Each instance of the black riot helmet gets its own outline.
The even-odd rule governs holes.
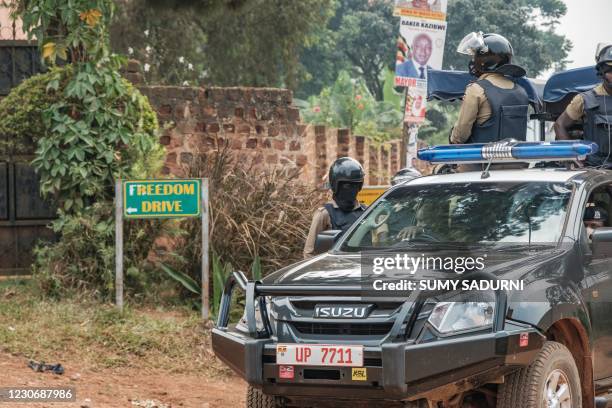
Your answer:
[[[360,189],[363,184],[365,174],[362,166],[358,161],[348,157],[343,157],[336,160],[331,166],[329,170],[328,181],[330,188],[335,196],[338,192],[340,183],[345,182],[360,184]]]
[[[484,73],[491,72],[495,72],[501,67],[505,65],[511,64],[514,53],[511,43],[504,37],[498,34],[491,33],[485,34],[473,32],[465,36],[456,50],[460,53],[472,56],[472,59],[469,64],[469,70],[472,75],[479,76]]]
[[[612,44],[599,44],[597,49],[596,56],[596,68],[599,75],[602,76],[606,72],[612,68]]]

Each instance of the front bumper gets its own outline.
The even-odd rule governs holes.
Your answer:
[[[545,338],[538,330],[528,325],[504,319],[498,314],[490,332],[481,332],[422,343],[395,341],[383,341],[380,345],[364,347],[364,360],[365,376],[353,376],[353,367],[337,367],[295,366],[293,379],[281,379],[279,373],[279,367],[276,363],[276,343],[266,311],[264,296],[292,296],[324,292],[330,296],[345,296],[361,292],[359,287],[320,287],[269,285],[262,285],[257,282],[248,282],[242,273],[234,273],[227,282],[222,299],[217,327],[212,330],[212,343],[215,354],[251,385],[262,389],[266,394],[282,396],[288,398],[315,398],[375,400],[379,399],[394,400],[442,399],[489,383],[499,382],[505,374],[530,364],[543,346]],[[235,285],[239,285],[245,293],[245,312],[247,319],[248,333],[239,332],[228,326],[231,295]],[[505,295],[500,293],[496,310],[506,310]],[[259,332],[256,316],[257,300],[264,330]],[[396,327],[403,321],[405,316],[396,318]],[[342,343],[340,338],[333,343]]]
[[[291,380],[280,379],[276,359],[276,344],[270,339],[252,339],[240,333],[216,328],[212,330],[212,344],[215,354],[251,385],[261,388],[269,395],[313,397],[318,396],[330,397],[409,400],[427,397],[431,393],[439,394],[442,388],[452,394],[461,389],[471,389],[483,384],[497,380],[502,376],[520,367],[527,366],[534,358],[543,345],[544,337],[535,329],[508,323],[510,330],[419,344],[393,343],[383,344],[379,347],[366,347],[364,356],[367,379],[353,380],[351,367],[295,367],[295,378]],[[337,379],[322,379],[319,374],[331,371],[338,371]],[[521,341],[527,334],[529,338],[528,345],[521,347]]]

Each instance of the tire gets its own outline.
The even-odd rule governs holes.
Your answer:
[[[564,345],[554,342],[546,342],[535,360],[527,367],[507,376],[504,383],[498,387],[497,408],[548,408],[547,391],[554,389],[561,395],[561,403],[551,406],[557,408],[582,408],[582,398],[580,378],[573,356]],[[554,387],[555,377],[557,381]],[[561,390],[568,390],[566,393]]]
[[[251,386],[248,386],[246,402],[246,408],[279,408],[284,407],[280,399],[276,397],[267,395],[260,390]]]

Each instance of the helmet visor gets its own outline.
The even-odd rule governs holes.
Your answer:
[[[482,32],[472,32],[464,37],[461,41],[457,49],[457,52],[463,54],[473,56],[480,52],[484,53],[488,52],[488,47],[486,46]]]

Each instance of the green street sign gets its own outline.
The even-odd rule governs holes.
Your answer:
[[[201,215],[201,180],[196,179],[157,180],[123,181],[123,213],[125,218],[171,218],[194,217]]]

